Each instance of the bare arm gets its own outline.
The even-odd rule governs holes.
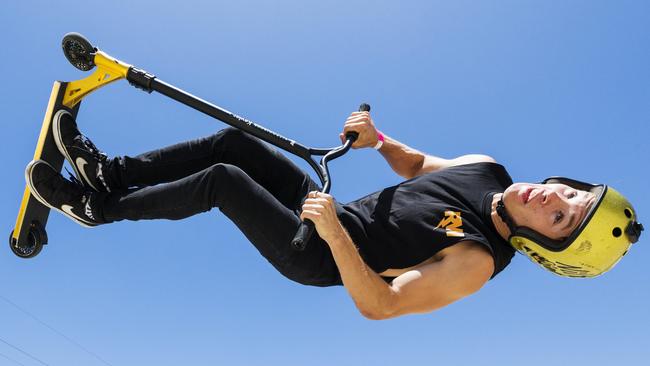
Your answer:
[[[389,285],[377,274],[364,263],[349,237],[328,242],[340,272],[344,284],[361,313],[369,319],[380,320],[416,313],[427,313],[443,307],[461,299],[479,290],[489,279],[494,269],[492,256],[476,243],[468,243],[469,247],[464,250],[457,250],[451,255],[446,256],[440,261],[424,265],[399,276]]]
[[[488,281],[494,270],[493,258],[482,245],[469,241],[458,243],[450,248],[440,261],[424,265],[399,276],[389,285],[363,261],[350,237],[336,216],[332,197],[326,194],[313,192],[305,203],[301,217],[314,221],[319,234],[329,245],[345,286],[360,312],[367,318],[376,320],[389,318],[407,314],[429,312],[447,305],[477,291]]]
[[[489,156],[478,154],[472,154],[460,156],[452,159],[447,159],[423,153],[384,134],[384,142],[379,151],[394,171],[401,176],[408,179],[433,171],[453,166],[481,162],[495,162],[495,160]],[[349,131],[354,131],[359,133],[359,139],[353,144],[353,148],[374,147],[378,141],[376,128],[373,121],[368,112],[353,112],[347,120],[344,127],[344,131],[341,135],[341,140],[344,141],[343,136]]]
[[[395,172],[404,178],[409,179],[426,173],[454,166],[480,162],[495,162],[494,159],[486,155],[476,154],[463,155],[453,159],[447,159],[431,155],[427,155],[385,135],[384,134],[385,141],[379,151]]]

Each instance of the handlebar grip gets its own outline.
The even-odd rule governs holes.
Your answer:
[[[359,107],[359,111],[362,112],[369,112],[371,109],[370,105],[366,103],[362,103]]]
[[[353,131],[349,131],[351,132],[346,133],[345,137],[348,139],[352,140],[352,144],[353,143],[358,139],[358,133]],[[371,108],[369,104],[366,103],[362,103],[359,107],[359,111],[362,112],[369,112]]]
[[[353,141],[351,142],[353,143],[357,140],[359,135],[358,132],[352,131],[350,131],[345,134],[346,139]]]
[[[299,251],[303,251],[306,247],[307,243],[310,239],[313,234],[315,227],[314,223],[308,219],[301,223],[296,234],[293,239],[291,243],[293,249]]]

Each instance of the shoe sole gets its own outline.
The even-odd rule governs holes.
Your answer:
[[[62,140],[62,137],[60,133],[60,121],[63,115],[66,114],[73,116],[67,111],[63,109],[58,111],[57,111],[53,118],[52,131],[56,146],[61,153],[72,167],[78,179],[83,182],[95,191],[100,191],[85,178],[85,174],[83,174],[78,170],[76,162],[72,159],[65,146]]]
[[[51,165],[46,162],[42,160],[32,160],[27,166],[25,170],[25,179],[30,190],[30,192],[34,198],[44,205],[59,212],[74,221],[78,224],[85,227],[90,228],[96,227],[96,225],[91,225],[72,216],[71,216],[62,210],[50,204],[42,197],[40,195],[32,183],[31,174],[34,166],[41,163],[46,164],[55,170]]]

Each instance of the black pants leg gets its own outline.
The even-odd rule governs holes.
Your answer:
[[[308,191],[316,189],[317,185],[309,176],[279,152],[253,137],[236,129],[226,129],[212,136],[171,146],[134,157],[124,157],[113,159],[104,173],[113,191],[104,196],[98,208],[108,222],[121,220],[162,219],[178,220],[217,207],[238,226],[243,233],[272,264],[285,276],[300,283],[319,286],[341,285],[339,274],[327,244],[315,235],[304,252],[295,252],[289,244],[300,223],[299,214],[301,204]]]
[[[133,157],[124,156],[111,159],[104,173],[110,187],[115,190],[122,190],[134,187],[142,187],[176,181],[219,163],[234,165],[239,167],[255,181],[262,186],[287,207],[298,208],[308,186],[314,190],[317,186],[309,176],[278,151],[252,136],[236,128],[228,128],[208,137],[180,143]]]

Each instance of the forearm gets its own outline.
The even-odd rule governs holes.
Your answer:
[[[327,240],[340,273],[344,285],[361,313],[366,317],[370,319],[384,319],[390,314],[392,305],[395,301],[395,294],[391,287],[375,272],[364,262],[348,233],[341,226],[341,233],[333,238]]]
[[[419,175],[457,165],[481,162],[496,162],[492,157],[481,154],[473,154],[463,155],[453,159],[447,159],[431,155],[427,155],[400,142],[384,135],[385,141],[379,151],[396,173],[405,178],[409,179]]]
[[[448,160],[427,155],[404,144],[390,137],[380,133],[376,128],[368,112],[353,112],[346,121],[343,133],[340,134],[341,141],[345,143],[345,136],[350,132],[354,132],[358,134],[358,139],[353,143],[353,148],[361,148],[374,147],[383,135],[383,144],[379,150],[394,171],[399,175],[408,179],[412,178],[425,172],[424,168],[433,168],[445,166]]]
[[[425,158],[425,154],[406,145],[388,136],[384,135],[384,142],[379,151],[386,160],[392,169],[399,175],[407,179],[409,179],[417,175],[423,165]]]

